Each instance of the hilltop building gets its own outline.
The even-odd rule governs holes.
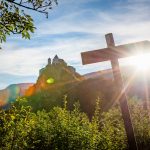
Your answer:
[[[53,59],[52,65],[62,64],[67,65],[67,63],[62,59],[60,59],[56,54],[55,57]]]
[[[75,68],[71,66],[67,66],[67,63],[62,59],[60,59],[56,54],[55,57],[53,59],[49,58],[48,57],[48,62],[47,66],[39,70],[39,74],[41,75],[43,71],[44,71],[46,67],[51,66],[55,67],[56,66],[66,66],[68,69],[69,70],[74,73],[76,72],[76,69]]]

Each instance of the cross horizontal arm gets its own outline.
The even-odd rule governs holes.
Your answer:
[[[100,49],[86,52],[82,52],[81,54],[82,60],[83,65],[88,64],[100,62],[107,61],[111,60],[116,59],[127,57],[133,56],[134,55],[138,55],[140,53],[146,53],[150,52],[150,42],[148,41],[141,41],[141,42],[126,44],[124,45],[114,46],[107,48]]]

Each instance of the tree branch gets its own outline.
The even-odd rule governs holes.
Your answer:
[[[12,3],[18,6],[31,10],[36,11],[40,13],[46,14],[47,16],[48,12],[47,12],[33,8],[23,5],[19,3],[13,2],[15,1],[5,0],[6,1],[10,3]]]

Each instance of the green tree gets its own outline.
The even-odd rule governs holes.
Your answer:
[[[57,4],[57,0],[1,0],[0,3],[0,41],[1,43],[6,41],[6,37],[10,35],[11,34],[21,34],[22,36],[22,38],[29,39],[30,39],[30,34],[33,33],[35,28],[33,19],[32,18],[27,12],[27,10],[32,10],[36,12],[44,14],[48,17],[48,10],[51,9],[54,4]]]

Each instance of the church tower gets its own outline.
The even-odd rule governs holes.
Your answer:
[[[48,58],[48,65],[51,65],[51,58]]]
[[[55,57],[54,56],[52,64],[59,64],[59,58],[56,54]]]

